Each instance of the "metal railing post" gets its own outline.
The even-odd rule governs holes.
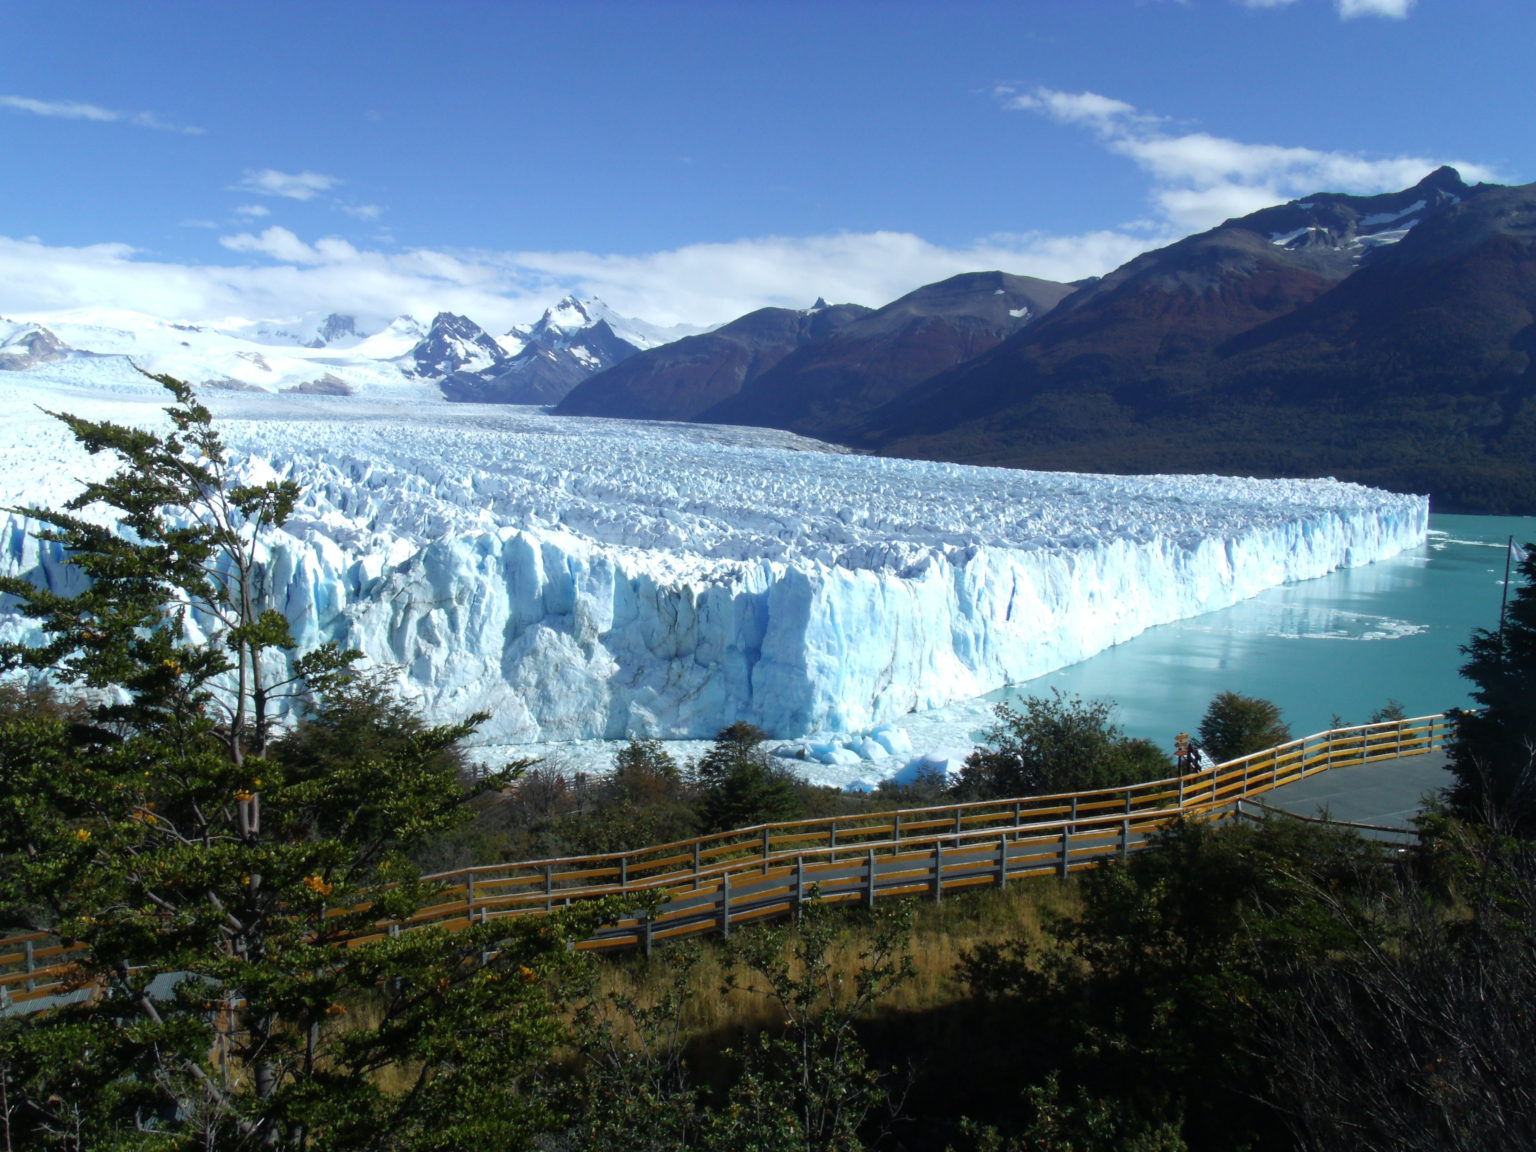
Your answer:
[[[1060,865],[1059,874],[1062,879],[1068,877],[1071,845],[1071,829],[1067,826],[1063,826],[1061,833],[1060,854]]]
[[[942,901],[942,874],[943,854],[942,845],[935,840],[933,851],[933,899],[937,903]]]
[[[1008,846],[1008,839],[1006,833],[999,836],[998,847],[998,886],[1005,889],[1007,884]]]
[[[798,922],[801,912],[801,907],[804,897],[804,860],[803,855],[797,855],[795,862],[794,885],[793,912],[796,921]]]
[[[764,827],[762,837],[763,872],[766,876],[768,872],[768,858],[771,852],[771,832],[768,827]]]
[[[721,877],[721,930],[723,938],[730,939],[730,872],[722,872]]]
[[[875,906],[876,894],[876,857],[874,848],[870,848],[867,852],[866,871],[866,907],[871,909]]]
[[[545,889],[546,900],[545,907],[546,913],[552,912],[553,904],[553,866],[547,863],[544,867]]]

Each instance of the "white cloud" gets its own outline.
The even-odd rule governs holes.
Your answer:
[[[807,307],[819,294],[834,301],[880,305],[919,286],[963,271],[996,268],[1064,281],[1106,272],[1146,248],[1147,238],[1115,231],[1068,237],[1033,234],[993,236],[959,248],[940,247],[912,234],[885,232],[792,238],[770,237],[697,245],[635,256],[574,251],[468,252],[370,250],[336,237],[305,240],[285,227],[221,236],[223,248],[248,262],[228,266],[161,263],[125,244],[104,244],[73,248],[0,238],[0,315],[30,314],[86,307],[125,308],[196,323],[225,317],[278,318],[301,312],[344,311],[379,325],[404,312],[428,318],[441,309],[459,312],[496,331],[533,319],[563,292],[600,296],[618,311],[659,323],[718,323],[763,306]]]
[[[1302,195],[1326,191],[1367,194],[1406,188],[1443,163],[1453,163],[1469,181],[1499,179],[1494,170],[1478,164],[1413,156],[1376,157],[1300,147],[1245,143],[1201,132],[1174,133],[1165,119],[1145,113],[1128,104],[1092,92],[1066,93],[1040,88],[1022,94],[1000,88],[998,95],[1004,109],[1035,112],[1065,124],[1090,128],[1110,151],[1130,159],[1153,179],[1150,199],[1167,228],[1180,235],[1209,228],[1226,219]]]
[[[247,170],[239,182],[229,190],[308,201],[342,183],[340,178],[308,171],[294,174],[271,169]]]
[[[806,307],[817,297],[877,306],[924,284],[966,271],[996,269],[1064,281],[1108,272],[1141,252],[1227,218],[1305,194],[1329,190],[1363,193],[1407,187],[1440,163],[1427,157],[1384,157],[1237,141],[1204,132],[1175,130],[1171,121],[1098,93],[997,90],[1002,104],[1091,132],[1107,151],[1132,161],[1147,176],[1152,219],[1081,235],[997,234],[957,246],[939,246],[911,233],[879,232],[797,237],[764,236],[631,255],[582,251],[447,251],[397,248],[384,236],[373,249],[337,237],[305,238],[286,227],[268,224],[219,237],[234,264],[182,265],[158,261],[122,243],[68,248],[0,237],[0,314],[16,315],[87,306],[135,309],[192,322],[230,317],[281,318],[304,312],[345,311],[376,325],[404,312],[426,318],[440,310],[459,312],[496,331],[531,319],[563,292],[600,296],[621,313],[663,323],[718,323],[764,306]],[[267,170],[247,177],[272,195],[318,196],[339,180],[307,172],[292,176]],[[1467,179],[1498,179],[1482,165],[1460,164]],[[264,220],[259,204],[236,210],[248,220]]]
[[[1417,0],[1338,0],[1338,7],[1341,17],[1347,19],[1363,16],[1377,16],[1396,19],[1405,19]]]
[[[110,123],[125,123],[140,127],[192,135],[205,135],[205,130],[198,127],[168,123],[149,112],[123,112],[83,102],[69,101],[48,101],[13,95],[0,95],[0,107],[50,118],[71,119]]]
[[[233,209],[233,214],[238,217],[253,218],[262,218],[270,215],[270,209],[263,205],[257,204],[239,205]]]
[[[376,221],[382,214],[383,210],[379,205],[365,204],[337,204],[341,211],[358,219],[369,221]]]
[[[1040,87],[1024,94],[1003,85],[995,90],[1006,108],[1040,112],[1062,122],[1101,126],[1117,121],[1145,119],[1131,104],[1090,92],[1070,93]]]
[[[1336,6],[1339,16],[1345,20],[1363,16],[1376,16],[1398,19],[1405,19],[1418,0],[1336,0]],[[1232,0],[1240,6],[1259,9],[1285,7],[1293,4],[1297,0]]]

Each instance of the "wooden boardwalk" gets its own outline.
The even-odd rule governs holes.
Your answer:
[[[736,925],[791,914],[806,899],[867,904],[895,895],[919,895],[940,901],[946,893],[1041,874],[1060,875],[1134,853],[1175,818],[1222,819],[1260,813],[1263,795],[1351,766],[1407,763],[1440,749],[1449,726],[1444,716],[1431,716],[1320,733],[1203,770],[1126,788],[865,813],[854,816],[765,824],[638,850],[475,867],[439,874],[440,898],[401,923],[382,922],[355,943],[428,925],[452,929],[505,917],[537,915],[584,900],[617,895],[633,898],[637,911],[599,930],[582,948],[651,947],[659,941],[718,931],[727,936]],[[78,972],[72,961],[77,947],[45,933],[0,939],[0,1004],[19,1004],[67,993]]]

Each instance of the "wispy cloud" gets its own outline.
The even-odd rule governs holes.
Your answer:
[[[1342,19],[1351,19],[1363,16],[1373,16],[1396,19],[1405,19],[1418,0],[1333,0],[1338,14]],[[1232,0],[1237,4],[1244,7],[1260,9],[1288,7],[1298,0]]]
[[[130,112],[111,109],[88,103],[75,101],[50,101],[14,95],[0,95],[0,107],[50,118],[84,120],[105,123],[123,123],[139,127],[192,135],[206,134],[203,128],[166,122],[151,112]]]
[[[1471,162],[1416,156],[1372,156],[1291,146],[1245,143],[1198,131],[1177,131],[1166,118],[1151,115],[1121,101],[1090,92],[1069,93],[1041,87],[1026,91],[1001,86],[995,92],[1004,109],[1033,112],[1063,124],[1090,129],[1110,152],[1129,158],[1152,178],[1151,201],[1160,219],[1174,233],[1183,234],[1211,227],[1225,219],[1313,192],[1330,191],[1367,194],[1408,187],[1442,163],[1454,163],[1469,180],[1497,180],[1497,172]]]
[[[1341,16],[1346,19],[1364,16],[1376,16],[1397,19],[1406,19],[1417,0],[1338,0],[1338,8]]]
[[[383,212],[382,206],[368,204],[348,204],[338,203],[337,207],[343,212],[358,219],[368,221],[374,221],[379,219]]]
[[[247,170],[237,183],[231,186],[228,190],[308,201],[344,182],[339,178],[314,172],[288,173],[269,168],[258,170]]]
[[[253,219],[266,217],[270,215],[270,209],[263,205],[256,204],[237,205],[233,210],[233,214],[237,217]]]

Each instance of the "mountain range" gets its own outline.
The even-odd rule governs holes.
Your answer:
[[[426,324],[408,315],[368,334],[346,313],[279,322],[230,321],[197,325],[97,309],[0,322],[0,371],[73,359],[122,355],[142,367],[217,388],[333,395],[357,394],[553,406],[556,413],[775,427],[878,454],[1001,466],[1108,473],[1210,473],[1272,477],[1330,476],[1431,495],[1438,510],[1536,514],[1536,186],[1468,185],[1449,167],[1402,191],[1372,196],[1321,193],[1240,217],[1140,256],[1102,278],[1067,285],[995,271],[965,273],[918,289],[878,309],[819,301],[809,309],[764,308],[710,330],[658,327],[616,314],[599,300],[565,297],[535,322],[495,336],[466,317],[442,311]]]
[[[699,420],[778,427],[882,454],[1014,467],[1121,473],[1207,472],[1259,476],[1329,475],[1400,490],[1428,492],[1442,511],[1536,513],[1536,186],[1466,185],[1455,170],[1443,167],[1402,192],[1371,196],[1322,193],[1254,213],[1140,256],[1103,278],[1069,286],[988,272],[961,276],[923,289],[802,343],[706,407],[692,381],[728,376],[732,353],[709,358],[699,337],[652,350],[582,382],[556,410]]]

